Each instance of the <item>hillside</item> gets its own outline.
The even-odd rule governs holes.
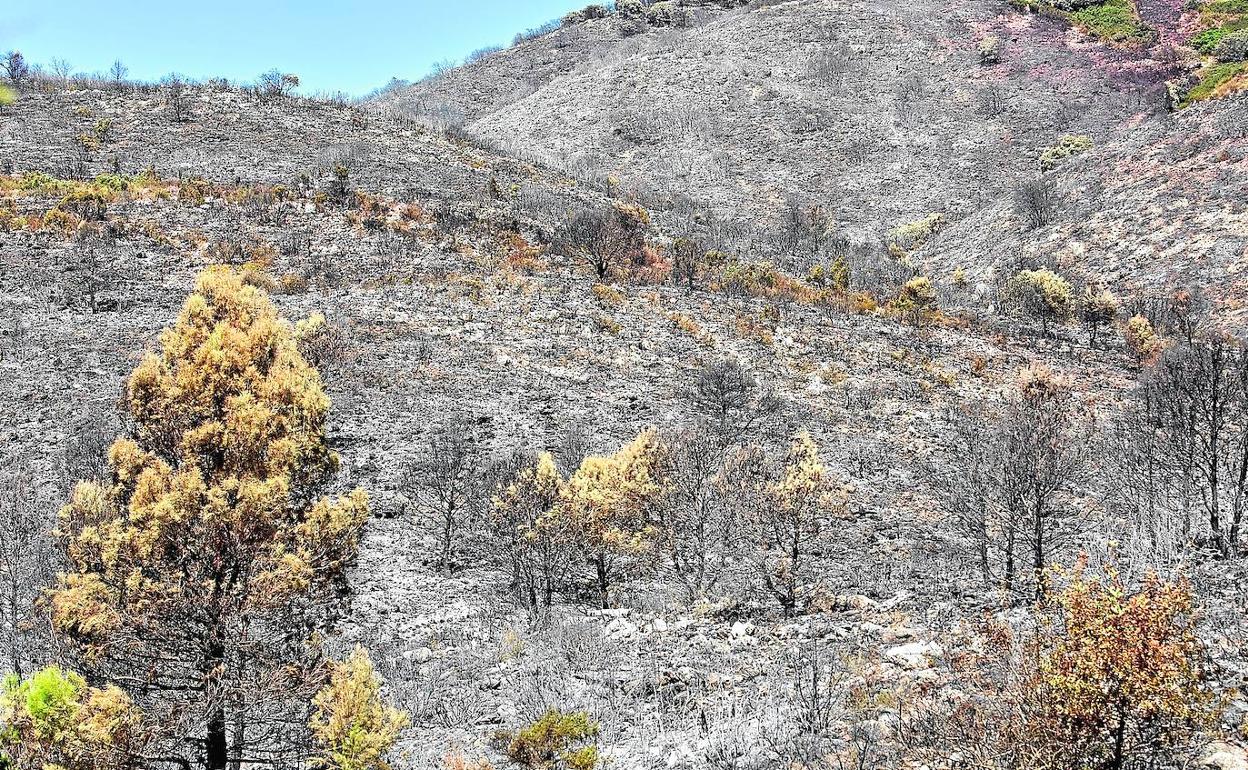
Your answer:
[[[1194,78],[1197,64],[1174,54],[1215,11],[1169,0],[1139,0],[1127,44],[1095,39],[1040,3],[1033,14],[996,0],[693,2],[688,27],[598,14],[356,106],[217,85],[21,83],[0,113],[0,631],[0,669],[25,675],[51,664],[89,673],[90,687],[117,683],[143,715],[116,754],[135,767],[215,768],[208,733],[228,733],[233,767],[363,770],[621,769],[1056,770],[1070,766],[1248,768],[1244,581],[1248,578],[1248,345],[1241,338],[1248,286],[1248,100],[1232,92],[1171,112],[1175,79]],[[90,575],[120,551],[146,553],[113,589],[120,598],[165,579],[171,604],[214,582],[198,576],[254,545],[256,519],[305,526],[301,470],[264,476],[294,449],[255,436],[321,407],[320,388],[332,406],[310,453],[336,451],[325,493],[367,492],[368,516],[332,568],[346,571],[325,597],[299,594],[324,567],[311,547],[264,551],[290,573],[261,576],[256,620],[236,624],[210,667],[137,655],[153,637],[180,651],[182,628],[143,626],[144,602],[98,623],[137,631],[99,648],[48,591],[72,568]],[[370,685],[411,719],[369,759],[316,761],[327,671],[359,645],[377,666]],[[136,366],[156,350],[191,362],[166,385],[181,443],[156,443]],[[53,755],[18,752],[50,740],[21,723],[17,679],[0,693],[0,767],[30,770]],[[293,358],[317,371],[248,393],[206,398]],[[150,506],[159,469],[182,462],[186,488]],[[108,446],[115,436],[156,448],[141,472]],[[256,427],[243,420],[258,400],[286,404]],[[196,276],[218,275],[234,294],[210,298]],[[65,770],[121,766],[80,751]],[[210,538],[168,536],[198,514]],[[358,744],[372,740],[377,715],[350,723]],[[150,538],[108,539],[156,520]],[[279,492],[238,493],[257,478]],[[212,611],[184,614],[215,629]],[[222,456],[252,462],[237,474]]]
[[[1248,246],[1248,102],[1240,101],[1191,107],[1171,117],[1142,123],[1113,143],[1093,148],[1063,164],[1052,176],[1052,222],[1034,228],[1019,211],[1013,197],[991,203],[938,236],[925,248],[934,274],[948,276],[961,267],[989,285],[1005,279],[1022,266],[1044,264],[1134,297],[1155,298],[1173,286],[1192,285],[1205,289],[1231,325],[1243,329]]]
[[[1112,50],[1048,17],[1022,14],[1001,1],[894,3],[822,1],[780,3],[714,14],[688,29],[654,28],[620,39],[618,18],[583,22],[384,97],[378,106],[397,111],[443,103],[462,116],[465,131],[523,157],[532,156],[598,179],[616,175],[626,187],[691,195],[727,215],[753,220],[778,217],[788,197],[823,204],[835,213],[839,229],[859,241],[936,211],[958,217],[1009,194],[1015,182],[1035,173],[1041,152],[1064,134],[1089,135],[1097,145],[1112,141],[1145,117],[1164,111],[1163,81],[1175,72],[1158,50]],[[1000,43],[997,63],[981,64],[979,45],[992,37]],[[523,72],[527,85],[510,87]]]

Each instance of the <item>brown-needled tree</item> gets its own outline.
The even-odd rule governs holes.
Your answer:
[[[161,334],[159,351],[147,353],[126,384],[125,401],[132,427],[108,449],[108,477],[78,483],[59,516],[59,537],[68,566],[48,596],[55,629],[73,643],[93,678],[120,686],[163,731],[159,761],[218,769],[255,762],[274,763],[306,728],[306,699],[316,684],[305,679],[308,639],[325,623],[355,554],[369,504],[362,489],[334,501],[319,495],[339,466],[324,437],[330,404],[317,373],[299,354],[292,326],[280,317],[266,294],[226,268],[212,268],[200,276],[175,325]]]

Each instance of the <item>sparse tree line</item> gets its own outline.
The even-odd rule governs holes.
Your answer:
[[[724,222],[691,202],[670,202],[668,215],[687,219],[678,237],[666,238],[654,227],[651,211],[633,198],[620,196],[619,181],[607,180],[608,204],[563,213],[549,240],[553,251],[590,270],[597,282],[667,283],[689,291],[704,290],[764,297],[780,302],[824,305],[852,312],[885,314],[920,325],[935,320],[951,321],[964,308],[970,287],[965,272],[958,268],[942,285],[922,274],[916,256],[948,223],[939,212],[893,229],[878,243],[854,243],[836,233],[832,218],[825,207],[791,199],[779,224],[765,231]],[[1068,336],[1071,328],[1082,328],[1092,349],[1116,343],[1142,364],[1161,349],[1161,338],[1169,333],[1184,334],[1209,308],[1198,291],[1176,290],[1168,295],[1122,299],[1097,278],[1066,275],[1050,266],[1021,259],[1006,267],[986,293],[993,310],[1020,328],[1048,337]],[[490,198],[508,198],[495,184]]]
[[[66,59],[54,58],[45,64],[29,62],[20,51],[12,50],[0,56],[0,80],[19,93],[23,91],[51,91],[96,89],[160,94],[178,123],[186,119],[187,100],[193,88],[215,91],[242,91],[262,102],[284,101],[294,103],[300,100],[295,97],[301,83],[298,75],[273,69],[259,74],[254,81],[241,83],[222,78],[210,78],[201,82],[173,72],[156,81],[146,81],[130,78],[130,69],[123,61],[117,60],[104,72],[82,73]],[[344,93],[318,94],[302,100],[312,103],[326,102],[344,106],[355,102]]]
[[[688,397],[698,419],[690,427],[662,432],[649,428],[609,455],[591,455],[583,435],[574,435],[555,451],[517,452],[497,458],[476,437],[471,421],[455,420],[433,432],[403,484],[422,530],[431,528],[436,540],[439,568],[451,572],[470,564],[488,564],[510,579],[508,587],[517,602],[539,616],[548,612],[557,598],[588,601],[604,608],[620,604],[616,591],[622,581],[641,575],[665,575],[689,603],[726,596],[731,585],[745,584],[789,613],[802,610],[818,580],[811,562],[825,544],[830,524],[846,510],[846,494],[821,461],[818,447],[806,432],[796,432],[784,453],[767,452],[782,402],[735,360],[711,363],[698,374]]]
[[[1118,519],[1127,542],[1121,544],[1141,570],[1200,560],[1203,556],[1237,558],[1244,549],[1244,512],[1248,499],[1248,351],[1243,340],[1215,328],[1198,326],[1165,342],[1157,341],[1145,362],[1138,385],[1121,411],[1106,419],[1092,401],[1079,397],[1068,379],[1036,367],[1025,369],[1011,397],[997,407],[968,406],[952,412],[947,450],[930,467],[926,478],[971,547],[984,585],[1015,599],[1024,594],[1023,579],[1037,597],[1044,593],[1044,572],[1058,546],[1077,538],[1097,513]]]

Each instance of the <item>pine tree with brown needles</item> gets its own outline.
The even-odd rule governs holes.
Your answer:
[[[339,466],[324,437],[330,403],[317,372],[301,357],[292,325],[280,318],[268,296],[232,271],[216,267],[203,273],[174,326],[161,335],[159,352],[147,353],[126,384],[125,401],[133,426],[108,449],[109,478],[79,482],[59,516],[59,535],[68,567],[48,596],[55,629],[73,642],[94,676],[123,688],[165,732],[161,760],[189,766],[191,760],[213,770],[254,761],[271,761],[294,745],[297,730],[306,735],[306,712],[294,704],[309,688],[302,659],[315,629],[324,625],[355,554],[369,504],[362,489],[334,501],[319,495]]]

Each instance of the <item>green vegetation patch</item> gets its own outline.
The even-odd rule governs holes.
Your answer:
[[[1156,32],[1142,21],[1132,0],[1106,0],[1106,2],[1081,9],[1070,13],[1071,21],[1088,33],[1110,42],[1128,44],[1150,44],[1156,40]]]
[[[1248,87],[1248,61],[1232,62],[1212,64],[1201,70],[1200,82],[1189,91],[1182,100],[1182,107],[1196,102],[1218,97]]]
[[[1070,157],[1081,154],[1092,147],[1091,137],[1080,135],[1064,135],[1059,139],[1058,143],[1046,149],[1041,156],[1040,161],[1042,170],[1048,171],[1054,169],[1064,160]]]
[[[1157,41],[1157,31],[1143,22],[1133,0],[1107,0],[1075,10],[1066,10],[1051,0],[1010,0],[1015,6],[1025,10],[1041,13],[1063,19],[1091,35],[1107,42],[1126,45],[1150,45]]]
[[[1212,2],[1205,2],[1199,6],[1200,18],[1204,28],[1189,39],[1189,44],[1204,56],[1214,55],[1215,51],[1225,38],[1233,33],[1248,30],[1248,0],[1216,0]]]

